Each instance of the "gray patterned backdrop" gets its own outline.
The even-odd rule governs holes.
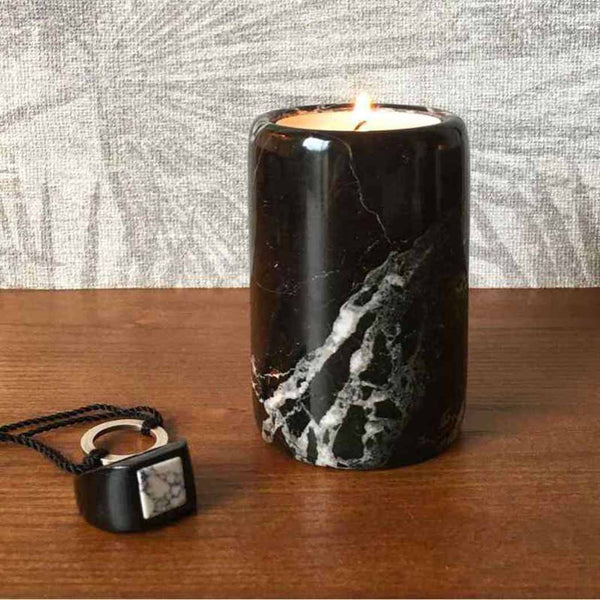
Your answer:
[[[272,108],[326,101],[347,101],[364,88],[378,101],[424,104],[446,108],[465,117],[472,139],[472,224],[471,283],[475,286],[600,286],[600,3],[596,0],[229,0],[0,0],[0,287],[51,288],[187,286],[241,286],[247,283],[246,142],[252,116]]]

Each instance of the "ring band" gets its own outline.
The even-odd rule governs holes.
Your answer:
[[[102,423],[90,429],[82,436],[80,444],[83,451],[86,455],[97,448],[93,442],[101,435],[110,431],[129,429],[142,431],[143,421],[135,419],[121,419]],[[161,427],[156,427],[150,430],[151,435],[155,438],[155,444],[150,448],[143,451],[145,452],[168,444],[168,435],[165,429]],[[107,465],[141,453],[134,453],[132,454],[122,455],[108,454],[101,459],[102,465]]]

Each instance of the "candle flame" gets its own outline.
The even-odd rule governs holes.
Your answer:
[[[354,110],[355,113],[360,113],[362,117],[363,113],[369,113],[371,110],[372,101],[370,96],[365,92],[360,92],[357,97],[355,101]]]
[[[357,125],[357,129],[359,128],[368,121],[372,110],[371,108],[372,102],[370,96],[364,92],[360,92],[357,97],[354,106],[353,113],[353,117]]]

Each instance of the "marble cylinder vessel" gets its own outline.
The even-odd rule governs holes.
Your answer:
[[[251,130],[249,164],[252,382],[256,420],[265,440],[282,446],[296,459],[316,465],[347,469],[372,469],[420,461],[441,452],[457,437],[464,412],[466,384],[468,293],[468,143],[464,123],[451,113],[420,107],[380,105],[390,109],[428,114],[440,119],[435,124],[409,129],[378,131],[329,131],[291,128],[277,123],[281,118],[307,111],[350,110],[345,104],[333,107],[309,107],[271,112],[257,118]]]

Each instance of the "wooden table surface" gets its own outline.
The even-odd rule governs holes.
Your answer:
[[[199,514],[166,528],[143,534],[111,534],[91,528],[77,515],[70,477],[29,449],[0,445],[0,596],[99,597],[186,597],[593,596],[600,596],[600,290],[494,290],[472,291],[468,406],[462,437],[446,454],[419,465],[377,472],[340,472],[300,464],[262,442],[253,420],[250,398],[247,290],[131,290],[59,292],[0,292],[0,423],[98,401],[129,405],[147,402],[163,411],[170,431],[190,441],[200,505]],[[45,437],[79,460],[79,429]],[[111,442],[136,445],[138,438]]]

